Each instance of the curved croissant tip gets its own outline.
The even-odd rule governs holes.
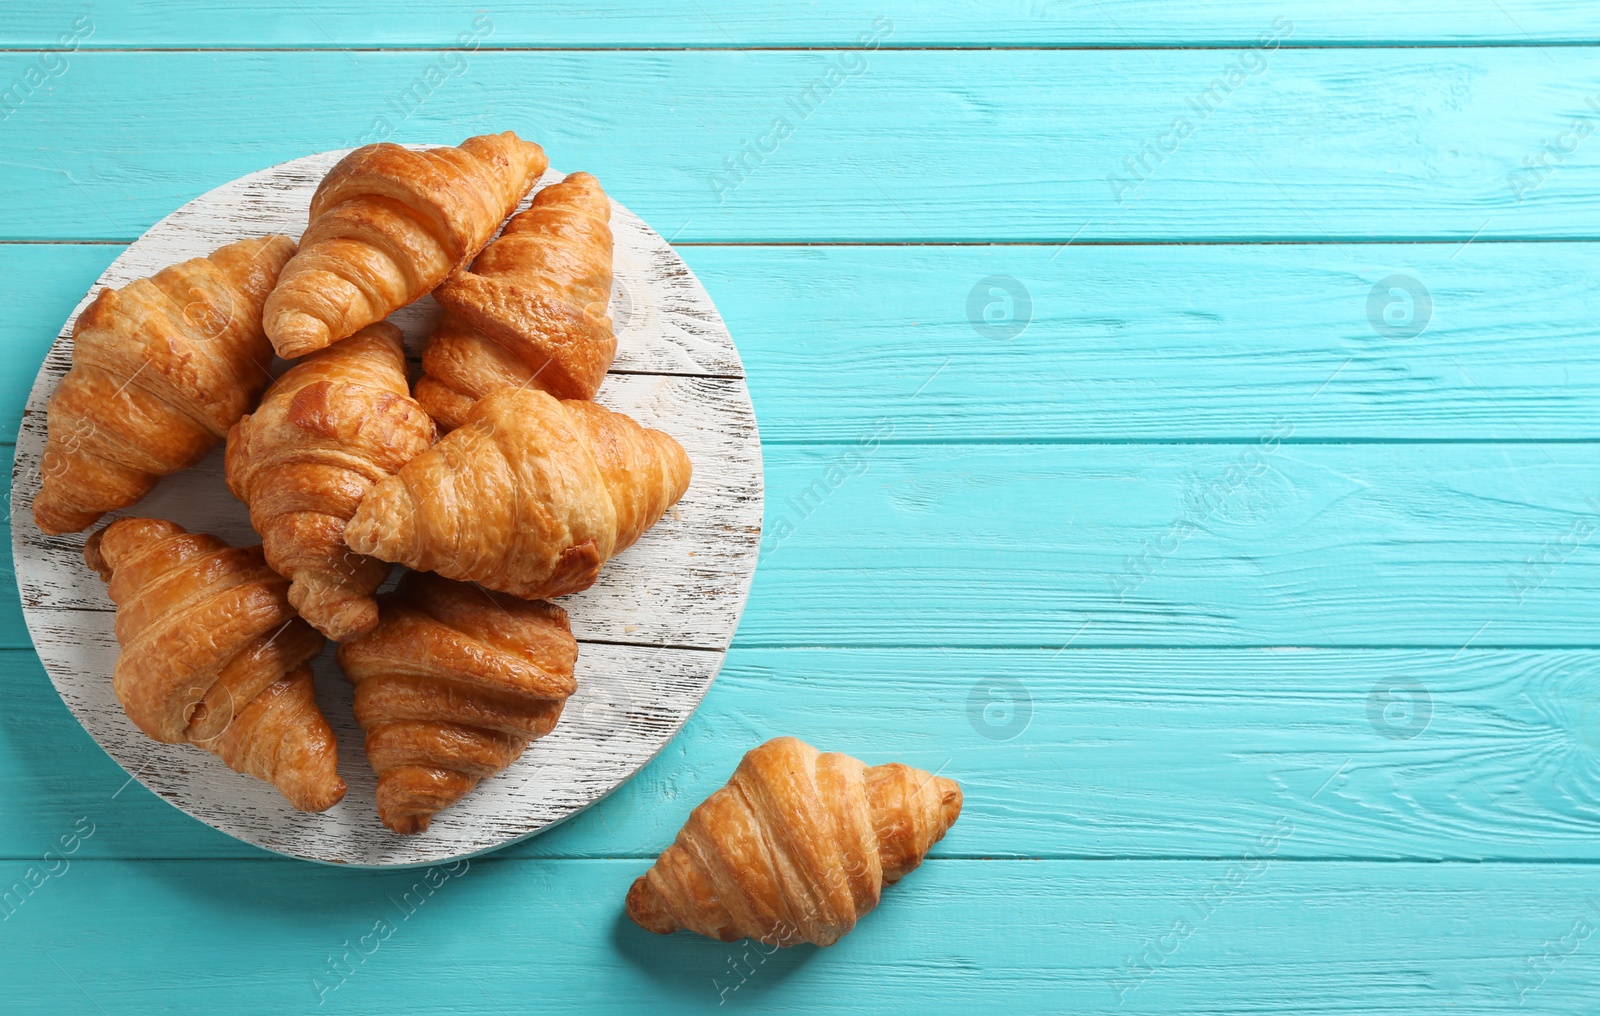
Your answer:
[[[640,876],[634,881],[627,894],[625,908],[628,917],[645,930],[658,934],[668,934],[676,930],[678,926],[666,909],[660,906],[659,896],[648,886],[647,876]]]
[[[86,542],[83,553],[85,564],[92,570],[98,573],[104,582],[109,582],[112,576],[112,570],[102,553],[102,544],[106,530],[110,526],[102,528],[91,535]]]
[[[940,792],[941,804],[941,812],[945,829],[949,829],[959,817],[963,804],[963,795],[959,785],[955,781],[941,777],[936,777],[936,789]]]
[[[334,772],[329,779],[325,779],[306,786],[292,788],[279,787],[292,806],[301,811],[316,813],[324,812],[336,805],[345,797],[348,789],[344,780]]]
[[[376,628],[380,618],[377,603],[373,597],[353,594],[349,589],[335,583],[320,583],[313,577],[295,579],[289,588],[288,597],[296,611],[330,640],[342,643],[364,636]]]
[[[404,835],[416,835],[427,831],[431,824],[431,814],[380,812],[380,818],[383,825],[392,831]]]
[[[62,502],[49,481],[53,471],[51,458],[58,454],[53,448],[47,448],[41,466],[44,482],[34,501],[32,512],[35,523],[42,533],[53,536],[82,531],[92,525],[102,517],[102,512],[77,510]]]
[[[355,553],[370,556],[377,556],[381,540],[380,536],[382,528],[381,513],[374,511],[363,512],[365,500],[346,524],[342,534],[347,547]],[[368,500],[372,499],[376,488],[368,493]]]
[[[285,359],[293,359],[326,347],[334,340],[324,321],[302,311],[290,310],[279,314],[269,321],[267,331],[276,352]]]

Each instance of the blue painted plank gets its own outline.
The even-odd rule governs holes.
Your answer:
[[[736,649],[703,705],[661,757],[595,809],[506,853],[510,857],[581,858],[652,857],[670,842],[692,806],[725,781],[745,749],[784,733],[873,762],[900,760],[958,779],[967,792],[963,819],[934,851],[941,858],[1215,858],[1242,853],[1261,828],[1286,815],[1298,830],[1281,857],[1506,860],[1600,859],[1600,703],[1593,692],[1600,653],[1573,652],[1085,650],[1053,651]],[[0,718],[0,857],[25,862],[83,816],[99,829],[82,857],[261,858],[261,853],[199,824],[145,791],[99,751],[62,706],[30,652],[0,652],[0,683],[11,706]]]
[[[78,53],[66,71],[31,88],[7,120],[1,183],[13,199],[0,239],[129,239],[199,192],[277,161],[376,139],[453,143],[469,133],[513,128],[545,144],[556,167],[594,171],[615,196],[675,241],[1141,241],[1600,238],[1600,171],[1589,136],[1600,119],[1600,85],[1589,48],[1471,49],[1211,51],[1033,51],[478,52],[470,55],[412,52]],[[13,52],[0,56],[0,82],[26,79],[43,55]]]
[[[0,440],[9,445],[15,441],[22,413],[42,361],[72,310],[124,247],[117,245],[24,244],[0,246],[0,297],[11,310],[0,318]],[[0,454],[9,463],[13,451],[7,446]]]
[[[479,861],[427,873],[344,871],[292,863],[77,861],[49,880],[0,929],[0,968],[10,1005],[20,1012],[141,1014],[172,1011],[444,1014],[625,1011],[805,1013],[910,1012],[1136,1013],[1318,1013],[1341,1016],[1525,1013],[1570,1016],[1592,1002],[1600,968],[1593,932],[1600,915],[1600,871],[1589,865],[1291,864],[1276,858],[1299,834],[1290,823],[1263,824],[1248,860],[1201,862],[930,862],[884,893],[882,904],[840,943],[824,951],[806,946],[780,952],[682,935],[660,939],[633,926],[620,914],[623,895],[646,861]]]
[[[464,45],[477,33],[482,45],[548,47],[620,46],[629,47],[851,46],[879,17],[894,27],[887,45],[916,46],[1064,45],[1117,47],[1250,45],[1279,18],[1294,24],[1297,43],[1327,45],[1504,43],[1514,45],[1592,42],[1600,26],[1594,7],[1579,0],[1416,0],[1402,6],[1376,0],[1349,0],[1334,6],[1310,0],[1235,0],[1197,4],[1158,0],[1100,0],[1091,4],[1028,4],[999,0],[940,5],[894,0],[868,8],[835,0],[778,6],[745,0],[704,0],[670,18],[650,4],[613,0],[604,4],[514,0],[491,7],[411,0],[384,3],[323,0],[233,8],[201,0],[135,0],[88,12],[94,31],[80,42],[86,47],[399,47]],[[76,8],[15,8],[0,12],[0,45],[52,46],[71,33]]]
[[[852,441],[886,418],[895,425],[888,441],[1253,441],[1283,415],[1296,424],[1291,440],[1593,440],[1600,431],[1600,346],[1595,343],[1593,279],[1600,275],[1600,245],[1577,243],[1430,245],[1197,245],[1050,247],[691,247],[682,252],[712,294],[741,347],[766,442]]]
[[[1361,246],[1349,255],[1333,245],[1199,245],[1046,247],[685,247],[681,252],[712,294],[740,346],[767,442],[851,441],[886,418],[895,424],[888,441],[1249,441],[1290,411],[1297,427],[1290,440],[1563,440],[1600,438],[1600,345],[1594,342],[1593,278],[1600,277],[1600,246],[1575,242]],[[0,284],[14,309],[0,324],[0,440],[12,440],[33,373],[69,310],[121,247],[0,244]],[[1385,315],[1411,325],[1398,330]]]
[[[1255,441],[1233,445],[874,445],[872,432],[852,445],[767,448],[763,552],[737,645],[1060,646],[1286,646],[1463,647],[1595,645],[1594,604],[1600,593],[1600,448],[1592,444],[1287,445],[1297,417],[1293,408]]]

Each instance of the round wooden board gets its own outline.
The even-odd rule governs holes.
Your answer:
[[[686,721],[711,685],[736,628],[756,565],[762,516],[762,467],[758,433],[737,350],[710,298],[673,248],[632,213],[612,202],[615,251],[612,313],[618,338],[617,357],[597,401],[670,434],[686,447],[695,469],[687,496],[636,545],[608,564],[594,588],[562,599],[580,644],[577,691],[552,734],[534,743],[517,763],[438,816],[427,833],[408,837],[388,832],[376,819],[374,774],[366,762],[362,734],[352,716],[350,687],[337,670],[330,647],[315,663],[319,699],[338,737],[341,773],[351,789],[343,802],[324,814],[297,813],[266,783],[235,773],[200,748],[154,742],[135,729],[114,698],[110,677],[117,654],[112,605],[100,580],[81,561],[86,533],[51,538],[37,530],[31,512],[46,435],[46,406],[70,364],[72,323],[100,286],[117,287],[235,240],[277,231],[296,238],[304,230],[311,193],[343,150],[290,161],[235,180],[196,199],[159,222],[116,259],[68,320],[36,378],[17,440],[12,506],[15,566],[25,618],[41,659],[60,695],[91,736],[127,771],[168,802],[225,833],[275,852],[318,861],[373,866],[433,863],[489,850],[549,828],[601,799],[646,764]],[[147,499],[120,514],[166,518],[239,544],[258,542],[244,508],[225,488],[220,446],[199,467],[165,479]],[[414,360],[439,311],[431,296],[394,314]],[[549,171],[540,187],[563,177]]]

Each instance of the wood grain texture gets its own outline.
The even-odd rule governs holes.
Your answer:
[[[1246,862],[931,861],[883,894],[882,904],[846,939],[824,951],[805,946],[761,956],[753,947],[647,934],[622,918],[620,900],[648,861],[475,861],[435,872],[433,890],[418,872],[351,872],[277,862],[78,861],[39,889],[0,930],[0,968],[11,1004],[26,1012],[129,1012],[172,998],[204,1011],[460,1014],[594,1011],[848,1013],[899,1003],[906,1011],[1171,1014],[1181,1012],[1326,1013],[1332,1016],[1434,1016],[1441,1011],[1570,1015],[1592,1002],[1600,961],[1591,932],[1600,903],[1600,874],[1583,865],[1291,864],[1261,849]],[[1269,822],[1260,836],[1289,828]]]
[[[1200,4],[1161,0],[1099,0],[1091,4],[1023,4],[1002,0],[936,5],[900,0],[865,7],[836,0],[778,7],[750,0],[704,0],[668,19],[654,6],[632,0],[612,0],[606,4],[513,0],[484,11],[457,11],[435,2],[353,3],[319,0],[236,9],[200,0],[139,0],[92,13],[96,30],[84,47],[178,48],[200,46],[327,48],[353,47],[454,46],[473,31],[475,17],[488,16],[493,27],[483,45],[537,47],[633,47],[850,46],[875,16],[891,20],[895,31],[886,44],[901,46],[1229,46],[1253,44],[1264,27],[1280,16],[1293,20],[1301,45],[1330,45],[1590,42],[1600,28],[1593,6],[1577,0],[1423,0],[1399,6],[1374,0],[1351,0],[1334,6],[1311,0],[1237,0]],[[0,12],[0,42],[7,46],[54,46],[73,10],[17,8]]]
[[[694,247],[683,251],[738,336],[767,443],[852,442],[887,417],[895,426],[891,441],[1255,441],[1282,416],[1295,422],[1290,440],[1594,440],[1600,427],[1600,354],[1591,341],[1600,250],[1584,243],[1389,245],[1160,245],[1044,247]],[[1412,314],[1413,338],[1380,335],[1371,311],[1374,289],[1394,276],[1416,281],[1427,292],[1425,308],[1383,290],[1377,313]],[[1007,326],[985,326],[986,308]]]
[[[1232,445],[954,445],[773,447],[768,456],[763,556],[736,644],[748,646],[805,644],[1058,647],[1203,645],[1328,646],[1587,646],[1596,643],[1593,604],[1600,591],[1600,447],[1591,444],[1275,445],[1268,441]]]
[[[47,538],[32,522],[49,401],[71,364],[73,321],[69,319],[41,368],[20,426],[13,476],[13,553],[30,634],[52,679],[73,714],[118,763],[174,805],[247,842],[288,855],[342,864],[388,865],[430,863],[491,849],[560,821],[598,800],[655,755],[693,710],[718,671],[744,602],[758,547],[761,488],[759,443],[736,349],[699,282],[664,241],[622,206],[611,214],[615,244],[613,293],[620,366],[648,373],[622,373],[603,386],[597,400],[675,436],[696,465],[697,482],[640,544],[619,557],[592,588],[562,600],[578,620],[573,633],[584,642],[576,674],[580,686],[555,733],[439,818],[426,835],[402,837],[380,826],[375,805],[376,775],[365,765],[349,689],[325,652],[317,672],[319,696],[337,738],[352,794],[322,815],[296,812],[272,790],[180,745],[159,744],[142,735],[116,701],[108,679],[118,657],[110,600],[83,562],[83,533]],[[331,152],[258,171],[206,193],[165,218],[116,258],[97,282],[116,287],[240,237],[300,232],[312,191],[344,152]],[[168,518],[193,531],[213,533],[236,545],[256,542],[246,512],[223,481],[221,446],[196,468],[165,478],[158,491],[121,514]],[[414,357],[439,311],[428,299],[394,314]]]
[[[1495,47],[1475,49],[1212,51],[883,51],[850,54],[822,51],[472,53],[459,77],[443,72],[437,52],[79,53],[7,119],[6,179],[13,200],[0,239],[129,239],[198,193],[259,167],[380,137],[429,142],[508,127],[543,144],[555,165],[594,172],[612,195],[674,241],[1158,241],[1584,238],[1600,237],[1600,143],[1565,135],[1577,117],[1599,121],[1591,51],[1573,47]],[[1509,183],[1547,140],[1572,149],[1525,191]],[[24,76],[38,54],[0,54],[0,82]],[[1150,181],[1131,191],[1111,183],[1142,157]],[[1213,108],[1204,118],[1189,103],[1230,74],[1238,83],[1196,104]],[[744,156],[741,180],[713,178]],[[760,159],[742,154],[746,143],[769,149]],[[1173,133],[1179,117],[1190,118],[1186,138]],[[628,97],[596,107],[593,96]]]
[[[792,734],[872,763],[899,760],[957,779],[967,794],[961,819],[934,851],[939,858],[1199,859],[1238,856],[1281,816],[1295,823],[1295,836],[1278,854],[1286,860],[1338,858],[1551,861],[1600,859],[1600,709],[1592,689],[1600,658],[1595,651],[1085,650],[1054,651],[735,649],[700,709],[659,757],[610,797],[558,828],[506,850],[506,857],[654,859],[698,802],[724,783],[745,750],[775,735]],[[9,821],[0,827],[0,858],[25,862],[82,815],[102,831],[84,846],[82,857],[253,858],[260,852],[193,821],[127,779],[76,726],[30,652],[0,652],[0,672],[11,708],[0,720],[0,792]],[[897,696],[891,723],[881,707],[886,693]],[[574,715],[603,721],[603,703]]]
[[[1593,440],[1600,437],[1600,349],[1586,338],[1594,327],[1593,279],[1600,275],[1600,246],[1583,243],[1362,245],[1197,245],[1049,247],[684,247],[678,251],[706,286],[740,345],[766,443],[851,442],[891,419],[890,444],[911,441],[1253,441],[1282,414],[1295,420],[1290,442],[1354,440]],[[25,364],[41,360],[61,320],[119,249],[113,246],[0,244],[0,286],[27,295],[0,324],[0,342]],[[1430,304],[1421,334],[1408,339],[1382,336],[1368,313],[1374,287],[1393,275],[1408,276],[1425,286]],[[26,391],[24,369],[0,375],[0,438],[13,439]],[[976,289],[982,306],[1010,315],[1020,334],[979,333],[968,306]],[[993,278],[1022,284],[1028,305],[1009,305]]]

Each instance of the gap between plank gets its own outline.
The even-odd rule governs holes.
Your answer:
[[[423,43],[384,45],[314,45],[253,46],[245,45],[178,46],[80,45],[77,53],[447,53],[452,52],[527,53],[613,53],[784,52],[822,53],[855,52],[861,47],[848,43],[802,45],[728,43],[661,44],[638,43],[546,45],[537,44],[464,47]],[[880,52],[980,52],[999,51],[1042,52],[1214,52],[1258,47],[1255,37],[1199,43],[1059,43],[881,44],[874,48]],[[1279,44],[1274,50],[1312,51],[1326,50],[1538,49],[1545,48],[1597,48],[1596,41],[1585,39],[1542,39],[1526,37],[1517,39],[1487,40],[1304,41]],[[36,46],[0,47],[0,54],[59,52],[59,47]]]

